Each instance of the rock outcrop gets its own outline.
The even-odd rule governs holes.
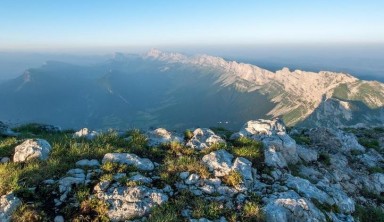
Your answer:
[[[28,139],[21,144],[16,147],[15,148],[15,153],[13,157],[13,161],[16,162],[25,162],[25,161],[37,158],[41,160],[45,160],[48,159],[49,154],[52,148],[50,144],[45,140],[41,139]]]

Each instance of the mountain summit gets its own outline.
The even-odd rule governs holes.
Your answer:
[[[239,127],[245,121],[249,119],[272,117],[280,117],[289,125],[308,125],[336,127],[359,125],[384,125],[384,84],[374,81],[362,81],[348,74],[323,71],[317,73],[298,70],[291,71],[287,68],[273,72],[256,66],[207,55],[196,55],[190,56],[178,53],[168,52],[153,49],[143,55],[125,55],[117,52],[114,57],[106,62],[90,66],[82,66],[56,62],[48,62],[40,68],[27,70],[23,75],[0,85],[0,101],[3,105],[0,114],[1,119],[13,122],[33,121],[54,123],[66,127],[86,126],[99,128],[110,127],[144,127],[159,126],[171,128],[192,127],[203,125],[222,125],[231,128]]]

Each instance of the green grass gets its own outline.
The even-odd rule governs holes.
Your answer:
[[[229,210],[224,207],[221,203],[213,201],[209,201],[204,199],[200,197],[196,197],[188,191],[184,190],[176,195],[166,203],[162,205],[153,208],[148,220],[150,222],[169,222],[186,221],[181,215],[181,211],[184,209],[190,209],[192,218],[206,218],[212,220],[218,219],[222,216],[228,214]]]
[[[380,147],[379,142],[377,139],[362,137],[364,138],[359,138],[358,141],[361,145],[367,148],[372,148],[378,151],[379,151]]]
[[[264,166],[264,158],[263,145],[260,141],[256,141],[252,139],[245,137],[240,137],[232,142],[232,146],[230,150],[234,155],[239,157],[243,157],[251,161],[254,167],[260,170],[265,167]]]
[[[184,139],[185,141],[189,141],[194,136],[192,131],[188,129],[184,132]]]
[[[296,142],[297,144],[304,145],[311,145],[311,138],[310,140],[309,136],[300,134],[301,135],[292,135],[292,137]]]
[[[186,171],[197,174],[202,178],[207,178],[211,175],[210,174],[207,167],[196,157],[190,156],[182,156],[178,158],[176,158],[170,157],[166,158],[160,170],[160,177],[165,181],[170,184],[172,184],[178,179],[179,175],[179,173]]]
[[[368,168],[368,170],[370,174],[377,173],[384,173],[384,169],[381,167],[372,167]]]
[[[361,195],[365,197],[366,198],[372,199],[373,200],[378,204],[384,204],[384,196],[383,196],[379,194],[374,193],[369,190],[365,188],[361,190]]]
[[[218,135],[224,139],[229,139],[230,137],[234,132],[227,129],[223,127],[210,127],[210,128],[214,133]]]

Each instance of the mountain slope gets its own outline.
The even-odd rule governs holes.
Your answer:
[[[106,62],[90,66],[80,66],[57,62],[48,62],[40,68],[28,70],[19,78],[0,84],[0,101],[3,106],[0,111],[0,118],[12,122],[28,122],[32,121],[53,123],[66,127],[84,126],[101,128],[110,127],[129,128],[133,127],[146,128],[151,127],[184,128],[202,125],[221,126],[236,128],[249,119],[272,117],[282,117],[288,125],[306,124],[344,126],[354,125],[358,123],[369,124],[384,124],[383,110],[384,102],[384,84],[378,82],[362,81],[350,75],[342,73],[324,72],[315,73],[285,68],[274,73],[256,66],[225,60],[221,58],[205,55],[189,56],[177,53],[170,53],[152,50],[144,55],[126,55],[119,53]],[[326,112],[321,112],[325,107],[333,107]],[[337,119],[332,117],[333,113],[338,113]]]

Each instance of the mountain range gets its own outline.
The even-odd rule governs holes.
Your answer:
[[[11,123],[34,122],[44,122],[72,128],[83,126],[94,128],[139,128],[166,127],[172,129],[203,126],[222,126],[228,128],[238,128],[246,121],[250,119],[281,117],[288,126],[320,126],[335,127],[384,125],[384,84],[376,81],[363,81],[349,74],[323,71],[317,73],[298,70],[291,71],[287,68],[273,72],[256,66],[207,55],[196,55],[192,56],[153,49],[142,55],[116,53],[112,59],[92,65],[71,64],[55,61],[47,61],[42,67],[29,69],[17,78],[0,83],[0,119]]]

